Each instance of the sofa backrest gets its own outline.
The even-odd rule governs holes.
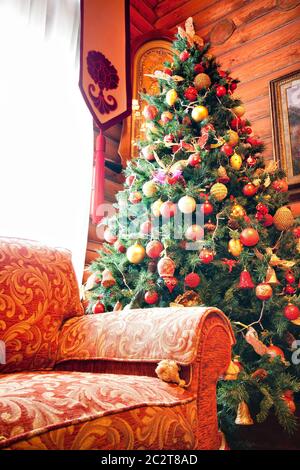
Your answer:
[[[65,249],[50,248],[39,243],[27,240],[0,237],[0,336],[1,344],[5,346],[5,364],[0,364],[0,373],[13,372],[23,370],[51,369],[55,362],[57,353],[59,332],[64,321],[70,317],[83,315],[83,310],[79,296],[79,291],[71,260],[71,253]]]

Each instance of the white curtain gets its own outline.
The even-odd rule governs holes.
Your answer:
[[[0,187],[0,235],[22,237],[41,241],[51,245],[66,247],[71,250],[78,281],[81,282],[87,237],[92,169],[93,143],[92,120],[78,88],[78,55],[80,8],[79,0],[0,0],[0,168],[1,172]]]

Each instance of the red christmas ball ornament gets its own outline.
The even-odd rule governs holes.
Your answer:
[[[137,204],[142,200],[142,196],[140,192],[135,191],[135,192],[130,193],[129,196],[129,201],[133,204]]]
[[[188,164],[193,167],[198,166],[201,162],[201,157],[199,153],[193,153],[195,154],[191,154],[188,159]]]
[[[194,272],[187,274],[184,280],[184,284],[189,287],[191,288],[195,288],[200,284],[201,280],[200,276],[196,273],[192,273]]]
[[[273,216],[271,214],[267,214],[264,216],[263,223],[262,221],[263,226],[268,227],[272,225],[273,225]]]
[[[131,175],[127,176],[125,181],[126,185],[130,186],[128,187],[132,186],[132,185],[134,182],[136,178],[136,176],[134,175]]]
[[[275,191],[280,192],[287,192],[288,190],[288,184],[286,180],[282,179],[283,180],[276,180],[272,183],[272,187]]]
[[[262,214],[265,215],[268,213],[268,207],[262,203],[258,203],[256,207],[256,210]]]
[[[185,233],[185,237],[189,240],[196,241],[203,239],[204,234],[204,230],[203,229],[200,225],[194,224],[187,228],[187,229]]]
[[[104,231],[103,237],[106,242],[110,244],[114,244],[117,241],[118,237],[112,233],[109,227],[107,227]]]
[[[155,158],[153,150],[153,147],[150,145],[146,145],[148,146],[143,147],[141,151],[144,158],[149,161],[153,161]]]
[[[249,227],[247,227],[241,232],[240,239],[243,245],[249,247],[255,246],[259,241],[260,239],[259,235],[256,229]]]
[[[92,308],[93,313],[96,314],[104,313],[105,312],[105,308],[104,304],[98,301]]]
[[[194,72],[197,74],[202,73],[204,72],[204,68],[202,64],[199,63],[195,65],[194,68]]]
[[[264,282],[257,285],[255,290],[256,296],[259,299],[263,301],[265,301],[271,298],[273,294],[273,292],[272,288],[269,284]]]
[[[179,57],[182,62],[186,61],[190,56],[190,53],[186,50],[184,50],[184,51],[180,53]]]
[[[172,134],[168,134],[164,136],[164,142],[166,143],[170,143],[174,142],[175,138],[176,137]]]
[[[216,95],[219,97],[221,97],[227,94],[227,91],[225,87],[221,85],[219,85],[218,87],[217,85],[216,91]]]
[[[295,320],[300,316],[300,312],[299,308],[295,305],[291,303],[289,303],[284,309],[284,316],[289,320]]]
[[[267,354],[273,359],[278,356],[279,356],[283,359],[281,360],[285,360],[284,351],[283,353],[282,349],[272,344],[271,345],[267,347]]]
[[[184,95],[184,97],[190,101],[195,101],[197,99],[198,93],[196,88],[191,86],[190,86],[185,90]]]
[[[142,113],[145,118],[145,119],[150,120],[154,120],[158,113],[158,109],[153,105],[146,105],[144,108],[143,113]]]
[[[213,213],[214,209],[213,205],[207,200],[201,205],[201,212],[206,216],[207,216]]]
[[[233,147],[230,145],[226,143],[221,147],[221,151],[226,154],[225,155],[229,157],[229,156],[233,155],[234,151]]]
[[[163,203],[160,208],[160,212],[161,216],[166,218],[170,218],[174,216],[177,210],[176,206],[173,202],[169,201],[167,201]]]
[[[200,259],[202,263],[207,264],[211,263],[214,259],[214,254],[212,250],[210,249],[204,248],[200,251],[199,255],[199,259]]]
[[[114,244],[115,249],[119,252],[121,253],[125,253],[126,252],[126,248],[118,239]]]
[[[233,93],[235,91],[237,87],[237,83],[236,82],[232,82],[230,85],[230,89]]]
[[[296,287],[293,287],[295,286],[288,284],[290,285],[287,285],[284,289],[284,293],[287,295],[294,295],[296,292]]]
[[[246,161],[249,167],[251,167],[255,166],[255,165],[257,161],[255,157],[251,156],[249,156]]]
[[[226,78],[228,74],[226,71],[220,70],[218,72],[220,77],[222,78]]]
[[[152,228],[152,224],[150,220],[146,220],[148,221],[143,222],[140,227],[140,232],[145,235],[151,233]]]
[[[156,259],[154,258],[159,258],[164,248],[163,244],[160,241],[156,240],[151,240],[146,246],[146,254],[151,258]]]
[[[237,118],[232,119],[230,123],[230,127],[235,130],[241,129],[245,123],[245,120],[240,118],[241,117],[237,117]]]
[[[250,197],[254,196],[257,192],[258,191],[258,187],[253,184],[249,182],[244,186],[242,191],[245,196]]]
[[[144,299],[147,304],[152,305],[157,303],[159,299],[159,296],[157,292],[155,291],[147,291],[144,296]]]
[[[164,73],[170,76],[172,76],[173,73],[171,69],[169,68],[164,68],[163,71]]]
[[[291,272],[293,271],[287,271],[285,275],[285,278],[286,282],[287,282],[291,284],[295,283],[295,277],[293,273]]]
[[[257,146],[262,145],[262,141],[261,141],[255,137],[248,137],[246,140],[246,142],[253,146]]]
[[[298,226],[293,229],[293,234],[295,238],[300,238],[300,226]]]

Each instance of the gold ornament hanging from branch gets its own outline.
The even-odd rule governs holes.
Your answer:
[[[244,401],[243,401],[239,403],[237,411],[237,415],[235,420],[235,424],[240,425],[253,425],[254,423],[250,413],[249,408],[246,402]]]

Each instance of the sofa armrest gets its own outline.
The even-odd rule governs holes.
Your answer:
[[[99,315],[87,315],[83,317],[70,319],[64,325],[60,334],[58,354],[56,364],[67,361],[84,360],[119,361],[124,362],[147,362],[156,363],[164,359],[171,359],[183,366],[202,360],[199,356],[199,349],[203,331],[207,329],[208,323],[212,327],[216,325],[223,330],[229,346],[235,342],[229,321],[221,311],[216,308],[208,307],[194,307],[188,308],[180,307],[178,308],[161,308],[139,309],[117,312],[110,312]]]

